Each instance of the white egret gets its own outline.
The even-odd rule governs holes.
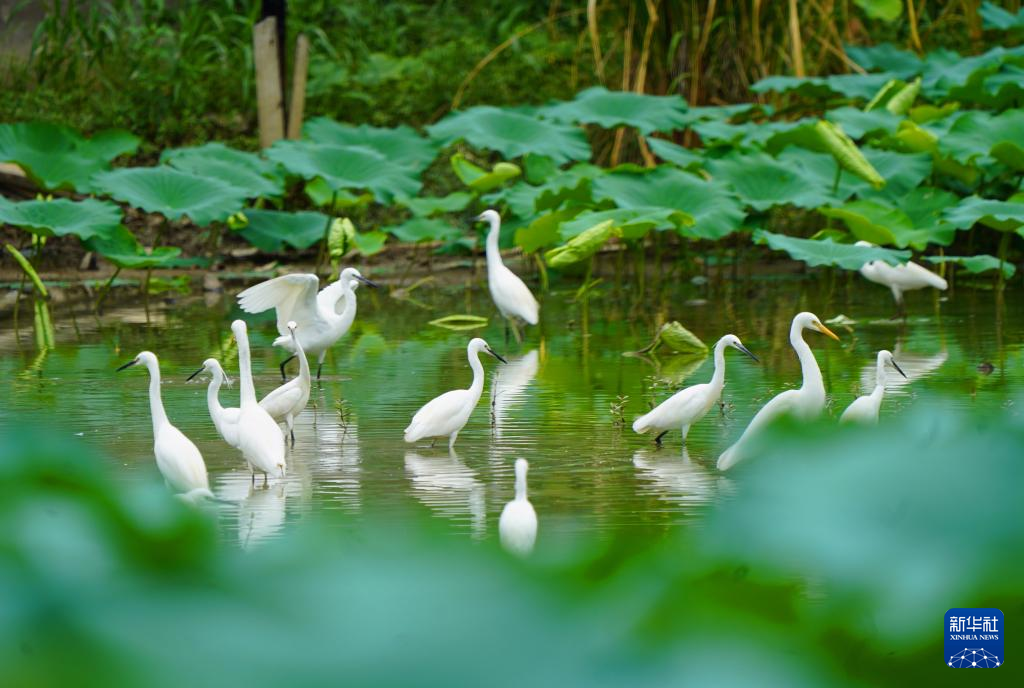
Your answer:
[[[790,342],[797,354],[801,366],[803,382],[800,388],[785,391],[777,395],[757,412],[739,439],[719,456],[717,463],[719,470],[727,470],[743,458],[746,442],[762,428],[781,416],[788,414],[803,420],[810,420],[819,416],[825,406],[826,398],[823,379],[817,362],[810,348],[803,338],[803,329],[813,329],[838,341],[838,337],[813,314],[808,312],[801,312],[794,317],[790,330]]]
[[[530,325],[536,325],[539,320],[539,304],[524,282],[503,263],[499,248],[499,240],[501,220],[499,214],[490,208],[477,217],[476,221],[487,221],[490,226],[486,239],[486,257],[488,272],[488,284],[492,299],[506,321],[506,340],[510,323],[518,342],[521,338],[514,319],[519,319]]]
[[[875,260],[864,264],[860,269],[860,273],[870,281],[890,288],[898,308],[902,311],[904,307],[903,292],[930,287],[943,291],[947,289],[948,285],[945,279],[916,263],[909,261],[904,264],[894,266],[880,260]],[[857,241],[856,246],[870,247],[874,244],[864,241]]]
[[[663,402],[646,414],[636,419],[632,425],[635,433],[645,433],[652,430],[659,433],[655,439],[656,444],[661,445],[663,436],[673,429],[680,428],[684,444],[691,425],[704,417],[720,397],[724,386],[725,368],[724,349],[728,346],[735,348],[757,361],[757,357],[747,349],[735,335],[727,334],[719,339],[714,348],[714,372],[710,382],[691,386],[682,390]]]
[[[284,421],[291,438],[292,447],[295,442],[294,427],[294,420],[307,405],[311,390],[311,379],[309,365],[300,341],[296,335],[297,325],[294,321],[290,321],[287,326],[292,338],[292,345],[299,360],[299,373],[297,377],[287,382],[266,395],[259,403],[271,416],[278,423]]]
[[[161,379],[158,360],[153,352],[143,351],[131,361],[119,367],[117,372],[139,364],[145,365],[150,375],[149,397],[154,439],[154,453],[159,471],[171,489],[181,494],[187,499],[192,500],[198,497],[214,498],[209,486],[207,471],[203,458],[196,445],[168,420],[162,401],[161,394]]]
[[[219,391],[222,385],[226,381],[230,382],[219,362],[212,357],[203,361],[203,366],[189,377],[188,381],[205,372],[210,373],[212,377],[208,386],[207,397],[208,409],[218,434],[232,447],[239,448],[238,431],[238,421],[241,410],[237,407],[224,408],[219,401]]]
[[[839,419],[841,423],[851,422],[855,423],[874,424],[878,422],[880,406],[884,396],[886,379],[886,364],[891,364],[904,378],[908,378],[895,360],[892,353],[886,350],[880,350],[877,355],[876,372],[876,382],[873,390],[870,394],[861,396],[854,400],[845,410]]]
[[[270,472],[285,478],[286,470],[284,436],[277,424],[267,411],[261,407],[257,401],[252,375],[250,351],[246,323],[241,320],[236,320],[230,325],[237,342],[239,361],[241,403],[238,425],[239,447],[250,469],[252,482],[255,482],[255,471],[264,473],[264,484],[267,484]]]
[[[410,424],[404,431],[405,442],[411,443],[427,438],[449,437],[449,449],[453,450],[458,434],[466,424],[481,395],[484,382],[483,366],[479,358],[480,352],[485,352],[504,363],[508,362],[491,349],[484,339],[474,338],[469,343],[467,349],[468,358],[473,374],[473,380],[470,388],[449,391],[437,397],[426,404],[414,415]]]
[[[318,361],[317,379],[320,379],[322,366],[328,349],[349,331],[356,315],[357,303],[353,282],[358,281],[374,288],[378,285],[362,276],[358,270],[350,267],[342,270],[338,280],[318,292],[319,280],[314,274],[291,274],[278,277],[253,286],[240,293],[237,298],[240,306],[245,312],[257,313],[276,308],[279,337],[272,343],[294,354],[280,364],[282,380],[286,380],[285,367],[294,356],[295,349],[286,323],[293,321],[299,325],[299,340],[307,356],[316,356]],[[339,313],[337,305],[343,298],[344,304]]]
[[[534,549],[538,526],[537,516],[534,508],[527,497],[527,482],[528,462],[521,458],[515,461],[515,497],[505,505],[499,520],[499,533],[501,542],[505,549],[520,556],[528,555]]]

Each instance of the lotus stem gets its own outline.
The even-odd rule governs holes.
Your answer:
[[[1010,242],[1011,232],[1007,231],[1000,233],[1002,234],[999,245],[998,252],[999,264],[996,287],[997,291],[1002,291],[1005,287],[1005,277],[1004,268],[1009,247]]]
[[[122,268],[118,266],[110,277],[103,285],[100,290],[94,303],[94,312],[99,313],[103,303],[111,288],[114,281],[120,273]]]
[[[48,299],[49,295],[45,286],[38,275],[36,271],[28,260],[19,250],[9,243],[4,246],[21,268],[24,274],[30,278],[36,290],[43,299]]]

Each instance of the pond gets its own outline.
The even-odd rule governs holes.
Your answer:
[[[524,343],[507,342],[485,287],[467,274],[461,283],[442,287],[425,284],[403,299],[364,289],[359,292],[359,314],[352,332],[330,352],[309,406],[297,422],[287,479],[253,487],[239,454],[218,438],[205,408],[206,379],[185,383],[206,357],[219,357],[236,383],[220,393],[224,405],[237,405],[237,359],[228,325],[241,314],[231,298],[242,286],[230,283],[225,294],[197,294],[143,303],[112,303],[102,317],[66,306],[54,308],[55,347],[40,353],[30,328],[16,333],[9,323],[0,336],[0,369],[9,383],[0,405],[0,433],[13,432],[12,418],[31,414],[95,446],[116,462],[115,474],[127,481],[156,480],[145,374],[137,369],[115,374],[114,369],[143,349],[155,351],[161,359],[164,401],[171,420],[196,442],[206,459],[214,492],[231,503],[218,509],[227,537],[248,546],[286,533],[289,524],[316,510],[338,510],[340,527],[356,527],[367,518],[391,520],[397,527],[412,514],[429,515],[474,538],[496,538],[498,514],[513,494],[513,463],[519,456],[530,461],[529,493],[541,520],[539,545],[586,532],[603,536],[626,528],[640,537],[654,537],[673,524],[697,522],[706,504],[729,497],[733,478],[714,469],[715,459],[741,432],[759,406],[777,392],[800,385],[799,366],[787,339],[790,320],[799,310],[811,310],[826,321],[842,313],[856,324],[834,327],[842,342],[806,333],[819,362],[830,398],[827,413],[835,419],[853,398],[873,387],[876,350],[888,347],[910,379],[890,379],[881,422],[896,422],[910,405],[1003,408],[1024,389],[1021,361],[1022,322],[1019,293],[958,285],[953,293],[910,293],[906,323],[895,319],[890,293],[851,275],[765,275],[699,284],[647,284],[646,292],[605,282],[584,301],[576,300],[575,285],[555,285],[542,299],[542,324],[527,331]],[[662,320],[678,320],[711,345],[721,335],[732,331],[761,359],[760,365],[729,349],[723,404],[692,428],[684,451],[677,431],[668,435],[662,449],[629,429],[633,419],[682,386],[710,379],[713,361],[657,353],[656,357],[623,356],[647,345]],[[415,410],[438,393],[470,384],[465,345],[472,336],[483,336],[510,361],[506,366],[484,356],[487,381],[483,398],[450,456],[445,442],[406,445],[401,435]],[[272,316],[249,316],[257,391],[261,396],[280,383]],[[427,323],[452,312],[489,316],[488,327],[455,333]]]

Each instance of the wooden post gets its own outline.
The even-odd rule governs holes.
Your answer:
[[[309,58],[309,40],[305,34],[301,34],[297,37],[290,103],[288,114],[287,139],[299,139],[301,135],[304,113],[304,106]]]
[[[276,19],[271,16],[255,25],[253,33],[254,57],[258,105],[259,138],[261,147],[265,149],[284,136],[284,120],[283,97],[280,79],[280,68],[278,52]]]

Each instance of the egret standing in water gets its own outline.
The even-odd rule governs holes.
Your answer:
[[[506,342],[510,324],[518,342],[522,340],[515,321],[519,319],[530,325],[536,325],[539,320],[539,304],[523,281],[504,264],[500,255],[499,242],[501,220],[498,212],[489,209],[474,219],[489,222],[490,228],[486,238],[486,258],[488,273],[488,284],[492,299],[506,321]]]
[[[425,438],[449,437],[449,451],[453,450],[458,434],[466,424],[481,395],[484,382],[483,366],[479,358],[480,352],[485,352],[503,363],[508,362],[491,349],[484,339],[474,338],[469,343],[467,349],[468,358],[473,374],[473,380],[470,388],[449,391],[437,397],[426,404],[414,415],[410,424],[404,431],[405,442],[413,443]]]
[[[499,533],[501,542],[505,549],[520,556],[528,555],[534,549],[538,526],[537,516],[533,506],[527,498],[527,480],[528,464],[526,460],[520,458],[515,461],[515,498],[506,504],[501,514],[499,522]]]
[[[239,447],[250,469],[252,480],[255,483],[255,471],[264,473],[264,485],[268,483],[268,477],[270,473],[285,478],[286,470],[284,436],[276,421],[258,404],[252,376],[250,352],[246,322],[236,319],[231,325],[237,344],[239,358],[241,403],[238,425]]]
[[[357,269],[349,267],[342,270],[338,280],[318,292],[319,280],[314,274],[291,274],[278,277],[253,286],[240,293],[237,298],[241,309],[249,313],[259,313],[272,308],[276,309],[279,337],[272,343],[289,351],[293,354],[280,364],[282,380],[286,380],[285,367],[296,352],[287,325],[290,320],[299,325],[299,340],[307,356],[316,356],[318,361],[317,379],[320,379],[322,367],[328,349],[350,330],[356,314],[357,304],[353,282],[361,282],[372,287],[379,286],[363,277]],[[339,313],[338,305],[343,299],[344,303]]]
[[[846,409],[840,417],[840,423],[853,423],[874,424],[878,422],[880,407],[885,393],[886,371],[886,365],[889,364],[906,379],[907,376],[895,361],[892,353],[887,350],[880,350],[877,355],[876,372],[876,385],[870,394],[861,396],[854,400]]]
[[[875,260],[864,264],[860,269],[860,273],[870,281],[890,288],[899,311],[904,312],[903,292],[930,287],[943,291],[947,289],[948,285],[946,280],[916,263],[909,261],[907,263],[894,266],[880,260]],[[855,245],[865,247],[875,246],[867,241],[858,241]]]
[[[264,397],[259,403],[271,416],[278,423],[284,421],[291,438],[291,443],[293,447],[295,442],[294,427],[294,420],[307,405],[311,390],[311,378],[309,365],[301,344],[296,335],[297,325],[294,321],[290,321],[287,326],[292,338],[292,344],[299,360],[299,375],[277,388]]]
[[[758,362],[757,357],[747,349],[735,335],[728,334],[720,338],[714,348],[714,372],[710,383],[694,385],[678,392],[644,415],[636,419],[632,425],[635,433],[645,433],[651,430],[659,433],[655,439],[656,444],[661,445],[662,437],[672,429],[680,428],[684,444],[691,425],[703,418],[719,399],[724,386],[725,368],[724,349],[728,346],[735,348]]]
[[[238,431],[238,422],[240,411],[239,407],[225,408],[219,403],[219,391],[222,385],[227,379],[225,372],[217,360],[212,357],[204,361],[203,366],[189,377],[187,381],[190,381],[200,374],[206,372],[210,373],[212,377],[208,387],[207,398],[209,412],[218,433],[229,445],[235,448],[239,448]]]
[[[721,470],[727,470],[743,458],[746,442],[762,428],[781,416],[790,415],[802,420],[810,420],[819,416],[825,406],[826,398],[823,379],[817,362],[810,348],[803,338],[803,330],[810,329],[822,333],[838,341],[838,337],[813,314],[808,312],[801,312],[794,317],[790,330],[790,342],[797,354],[801,366],[803,381],[801,388],[781,392],[759,410],[738,440],[719,456],[717,467]]]
[[[149,397],[154,438],[154,453],[159,471],[171,489],[188,499],[203,497],[213,499],[213,495],[209,488],[207,470],[201,454],[195,444],[170,422],[166,414],[161,397],[161,380],[158,360],[155,354],[144,350],[131,361],[119,367],[117,372],[142,363],[147,369],[150,376]]]

